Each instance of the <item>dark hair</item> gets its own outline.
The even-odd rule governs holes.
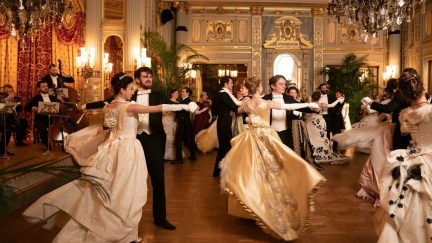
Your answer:
[[[412,68],[405,68],[402,73],[405,73],[414,74],[418,76],[420,76],[417,71],[416,69]]]
[[[285,80],[286,82],[286,78],[282,75],[276,75],[272,76],[269,80],[269,87],[272,89],[271,85],[275,85],[280,78],[281,80],[281,78]]]
[[[257,92],[257,88],[259,87],[261,83],[261,79],[259,77],[253,76],[254,77],[247,78],[244,82],[244,86],[249,90],[249,94],[255,94]]]
[[[190,95],[188,96],[192,96],[192,89],[188,87],[183,87],[182,90],[186,90],[186,92]]]
[[[232,80],[232,78],[228,76],[224,76],[220,79],[220,83],[222,86],[223,87],[225,83],[229,83],[230,80]]]
[[[147,67],[142,67],[138,68],[137,70],[135,70],[134,74],[134,78],[137,79],[139,79],[141,75],[142,72],[145,72],[149,74],[153,75],[153,72],[151,68]]]
[[[121,89],[126,89],[129,84],[132,83],[133,83],[133,81],[132,77],[128,76],[121,72],[122,73],[119,73],[115,74],[111,81],[111,83],[114,93],[114,95],[118,95],[120,93]]]
[[[292,90],[295,90],[297,93],[298,95],[299,93],[300,92],[298,88],[294,86],[291,86],[287,88],[286,93],[288,93]]]
[[[321,97],[321,93],[320,91],[317,91],[313,92],[311,97],[312,101],[318,101]]]
[[[40,88],[40,85],[43,83],[47,83],[48,85],[48,82],[44,80],[41,80],[36,83],[36,87]]]
[[[48,67],[48,71],[49,70],[53,67],[58,67],[54,64],[50,64]]]
[[[328,87],[328,84],[324,83],[321,83],[318,87],[319,90],[321,90],[321,87],[325,85],[326,86]]]
[[[393,90],[396,89],[397,89],[398,85],[398,80],[394,78],[392,78],[388,80],[386,86],[387,92],[392,93],[390,94],[394,94]]]
[[[336,88],[335,93],[339,93],[343,95],[341,96],[344,96],[344,94],[343,90],[339,89],[337,89]]]
[[[415,100],[419,99],[422,95],[424,90],[422,81],[421,80],[419,76],[413,73],[410,74],[409,72],[405,72],[400,76],[399,81],[399,90],[401,91],[402,95],[411,100]]]
[[[4,88],[8,88],[13,89],[13,86],[9,84],[7,84],[2,87]]]
[[[171,89],[169,92],[170,96],[171,95],[177,91],[179,90],[177,89]]]

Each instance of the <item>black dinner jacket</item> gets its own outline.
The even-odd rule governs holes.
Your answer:
[[[108,102],[108,104],[112,102],[114,100],[114,96],[112,96],[107,99],[103,101],[99,101],[88,103],[86,105],[86,109],[88,110],[92,109],[96,109],[103,108]]]
[[[389,114],[392,113],[392,122],[397,124],[401,124],[399,122],[399,115],[401,111],[402,110],[410,106],[410,104],[409,100],[405,98],[399,90],[397,90],[395,94],[393,96],[390,102],[386,104],[381,104],[377,102],[372,102],[370,106],[370,108],[379,112],[385,113]]]
[[[59,74],[57,80],[58,84],[56,88],[64,88],[64,83],[74,83],[74,78],[70,76],[71,77],[62,76],[64,75]],[[54,83],[52,79],[50,74],[45,75],[47,76],[42,77],[42,79],[41,80],[46,82],[48,83],[48,87],[52,89],[53,87],[54,89]]]
[[[190,112],[185,110],[181,110],[176,112],[176,117],[177,121],[185,121],[186,118],[189,119],[189,123],[190,121]],[[183,99],[178,103],[180,104],[188,104],[192,101],[190,97],[186,97],[188,98]]]
[[[335,100],[336,102],[336,96],[333,94],[327,93],[328,104],[330,104],[334,102]],[[335,114],[337,109],[334,108],[340,104],[339,102],[335,107],[328,108],[327,111],[329,115],[331,114]]]

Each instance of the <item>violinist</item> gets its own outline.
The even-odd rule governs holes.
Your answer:
[[[48,72],[49,72],[46,76],[42,77],[42,80],[48,83],[48,88],[52,89],[55,88],[64,88],[64,83],[74,83],[74,81],[75,81],[73,77],[64,75],[60,72],[59,73],[59,68],[54,64],[50,64],[48,67]]]
[[[37,111],[39,101],[40,102],[63,102],[63,99],[59,96],[56,97],[49,95],[49,89],[47,81],[42,80],[37,82],[36,86],[39,92],[40,93],[35,96],[25,105],[24,110],[29,112],[32,111]],[[48,145],[48,129],[49,123],[48,116],[40,114],[35,113],[34,118],[34,126],[38,131],[43,144],[46,146]]]
[[[16,140],[15,142],[16,146],[28,146],[23,142],[25,138],[28,125],[28,121],[23,118],[19,118],[13,114],[11,114],[6,117],[6,130],[8,131],[6,134],[6,145],[8,145],[11,137],[11,132],[16,132]],[[18,106],[16,107],[16,111],[19,112],[22,110],[21,102],[22,98],[17,96],[12,85],[8,84],[3,86],[3,93],[0,93],[5,97],[0,100],[3,103],[18,103]],[[0,143],[0,147],[4,148],[4,144]]]

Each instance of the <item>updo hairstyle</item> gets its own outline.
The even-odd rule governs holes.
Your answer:
[[[244,86],[249,90],[249,94],[255,94],[257,91],[258,87],[260,87],[261,83],[261,79],[255,76],[253,77],[247,78],[244,82]]]
[[[289,86],[287,89],[286,94],[290,94],[288,93],[292,90],[295,90],[298,95],[300,92],[298,88],[294,86]]]
[[[121,89],[126,89],[129,84],[133,83],[133,78],[126,75],[125,73],[121,72],[116,74],[115,74],[111,80],[111,84],[114,92],[114,95],[118,95],[120,93]]]
[[[316,91],[312,94],[311,98],[313,102],[318,101],[319,101],[319,100],[321,97],[321,91]]]
[[[417,74],[406,72],[405,72],[400,76],[399,81],[399,89],[403,95],[407,98],[411,100],[415,100],[419,99],[422,95],[424,90],[423,84],[420,78]]]

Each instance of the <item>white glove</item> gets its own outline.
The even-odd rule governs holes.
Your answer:
[[[186,107],[187,109],[187,105],[183,105],[171,104],[162,104],[162,112],[177,111],[179,111],[183,109],[183,107]]]
[[[198,105],[194,102],[190,102],[188,105],[188,109],[184,109],[186,110],[192,113],[193,113],[198,109]]]
[[[294,110],[293,113],[293,115],[297,116],[301,118],[302,116],[302,112],[301,112]]]
[[[369,97],[365,97],[361,100],[362,104],[366,105],[370,105],[372,103],[372,99]]]
[[[310,102],[312,103],[306,103],[310,109],[316,110],[320,110],[320,108],[318,104],[314,102]]]
[[[305,108],[310,107],[308,106],[312,103],[297,103],[293,104],[281,104],[281,109],[291,110],[302,109],[300,108]],[[317,105],[316,106],[319,108]]]
[[[86,104],[85,104],[81,106],[81,110],[84,111],[86,110]]]

